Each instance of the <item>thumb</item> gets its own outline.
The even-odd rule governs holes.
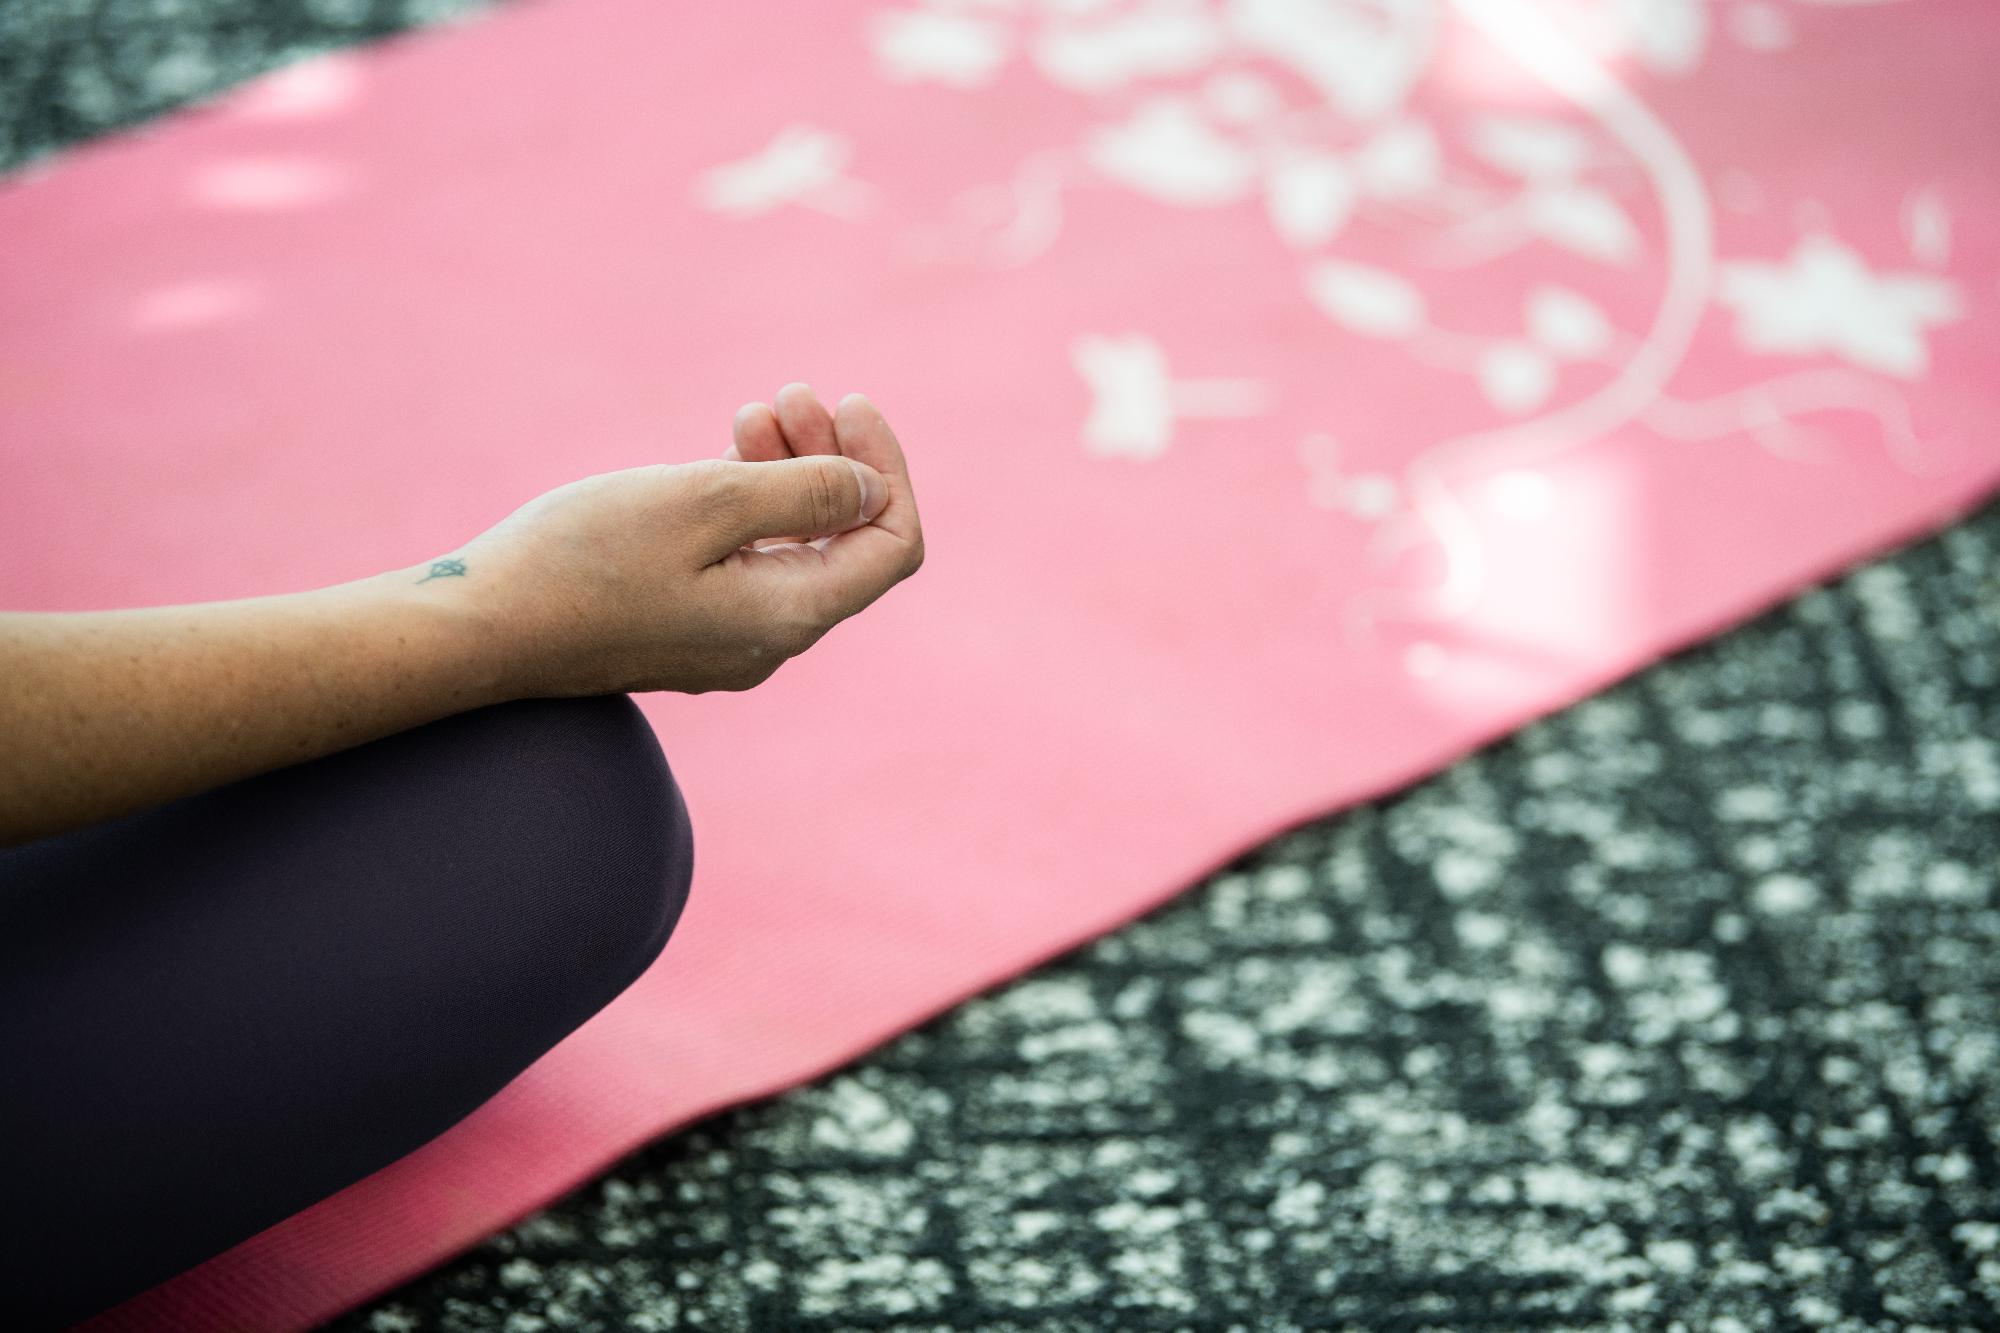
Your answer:
[[[787,537],[811,538],[843,532],[869,523],[886,505],[889,487],[881,474],[868,465],[836,455],[813,455],[779,460],[722,464],[739,475],[732,478],[734,503],[724,517],[732,548],[764,539]]]

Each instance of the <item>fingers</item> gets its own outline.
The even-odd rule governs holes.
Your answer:
[[[906,577],[921,564],[921,553],[898,541],[882,529],[871,525],[831,537],[822,547],[820,567],[813,572],[803,595],[816,614],[830,625],[857,614]],[[788,549],[811,551],[809,546]]]
[[[901,445],[880,411],[863,394],[849,394],[839,402],[833,423],[841,454],[872,467],[888,481],[889,493],[887,504],[873,522],[903,541],[917,545],[920,554],[922,534],[916,503]]]
[[[772,408],[763,403],[755,402],[740,407],[733,421],[731,451],[723,456],[742,461],[771,461],[791,456]]]
[[[839,453],[832,416],[807,385],[796,381],[781,388],[770,406],[751,402],[738,410],[732,428],[733,443],[723,457],[730,461],[771,461],[796,456],[830,455]]]
[[[763,549],[715,552],[753,580],[768,581],[773,593],[799,608],[803,618],[826,627],[858,612],[921,566],[924,554],[921,524],[901,445],[879,410],[863,394],[848,395],[830,415],[803,384],[792,384],[779,391],[773,409],[751,403],[737,414],[734,451],[739,458],[767,464],[747,471],[775,474],[722,535],[739,548],[762,543]],[[840,473],[845,462],[856,463],[883,488],[878,499],[870,488],[864,511],[861,481]],[[803,542],[817,535],[826,538],[811,545],[772,545],[770,541]]]
[[[790,536],[815,537],[838,533],[866,523],[880,513],[888,498],[886,479],[869,467],[835,455],[788,458],[756,463],[728,461],[698,465],[710,479],[700,502],[706,512],[696,516],[713,535],[707,561],[721,560],[733,550],[760,541]]]
[[[778,416],[772,407],[761,402],[753,402],[739,409],[733,423],[731,448],[724,454],[725,460],[759,462],[780,460],[795,456]],[[796,382],[783,387],[775,397],[781,403],[787,403],[794,418],[804,417],[801,407],[817,409],[818,405],[808,386]],[[805,539],[793,534],[785,534],[771,539],[786,542]]]
[[[833,418],[807,385],[797,382],[784,386],[775,397],[773,406],[775,416],[793,456],[831,455],[840,453],[836,438]]]
[[[844,397],[834,416],[839,447],[849,460],[866,464],[884,478],[889,494],[873,522],[832,536],[824,543],[816,569],[799,556],[787,557],[786,569],[807,568],[801,594],[812,604],[813,613],[829,624],[856,614],[922,565],[924,554],[921,526],[901,447],[879,410],[861,394]]]
[[[737,412],[733,428],[733,443],[723,456],[728,461],[774,461],[796,456],[837,454],[831,417],[807,385],[795,381],[782,387],[774,397],[775,407],[759,403],[747,404]],[[807,537],[797,534],[781,534],[775,540],[802,541]]]

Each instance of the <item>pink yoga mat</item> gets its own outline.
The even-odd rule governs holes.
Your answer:
[[[90,147],[0,193],[0,523],[7,604],[70,609],[233,597],[335,582],[444,552],[542,490],[595,470],[718,454],[734,407],[792,378],[873,395],[906,440],[932,545],[923,573],[752,694],[646,700],[695,812],[699,878],[676,938],[642,982],[468,1120],[413,1155],[101,1319],[100,1328],[301,1328],[379,1293],[516,1219],[663,1130],[824,1072],[959,1000],[1135,916],[1289,823],[1386,790],[1976,502],[2000,477],[1997,17],[1988,2],[1532,4],[1523,0],[806,6],[535,0],[466,27],[294,68],[153,132]]]

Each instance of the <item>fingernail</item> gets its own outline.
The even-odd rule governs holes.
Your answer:
[[[854,470],[861,489],[861,500],[860,521],[865,524],[872,521],[885,507],[887,500],[886,483],[880,474],[873,469],[853,459],[848,459],[849,464]]]
[[[731,461],[741,461],[741,454],[736,444],[732,443],[725,451],[722,456],[724,460]]]

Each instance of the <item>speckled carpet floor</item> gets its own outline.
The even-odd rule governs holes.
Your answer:
[[[1529,730],[1396,799],[1334,817],[1272,843],[1143,921],[957,1010],[819,1083],[671,1137],[505,1235],[335,1325],[341,1330],[868,1329],[1893,1329],[2000,1328],[2000,509],[1991,511]],[[0,167],[135,122],[297,56],[477,9],[469,0],[9,0],[0,6]]]

